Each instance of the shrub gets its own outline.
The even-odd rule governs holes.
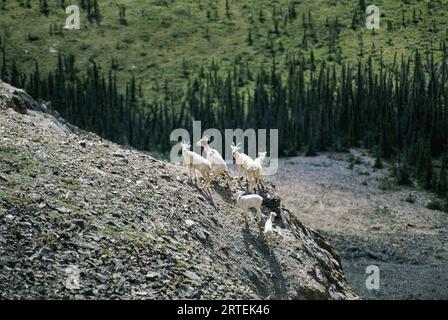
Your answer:
[[[412,183],[411,177],[409,171],[409,169],[407,165],[399,165],[396,169],[396,181],[398,185],[411,185]]]
[[[384,167],[380,157],[379,156],[378,154],[375,158],[375,163],[374,161],[373,168],[376,169],[383,169]]]
[[[448,200],[434,199],[427,204],[427,208],[431,210],[436,210],[446,212],[448,212]]]
[[[408,194],[408,196],[403,200],[405,201],[412,204],[416,202],[416,199],[414,195],[412,194]]]
[[[355,157],[351,152],[347,157],[347,162],[352,163],[354,163],[355,159]]]
[[[313,144],[312,142],[308,144],[305,150],[305,157],[313,157],[317,156],[316,149],[315,151],[314,142]]]
[[[398,185],[392,180],[388,178],[385,178],[381,179],[379,184],[379,188],[384,191],[399,191],[400,189]]]
[[[355,157],[354,162],[352,162],[356,165],[358,165],[362,164],[362,159],[359,157]]]

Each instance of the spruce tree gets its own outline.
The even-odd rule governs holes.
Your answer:
[[[447,171],[448,167],[448,156],[445,154],[442,159],[441,164],[441,168],[439,173],[439,177],[437,183],[436,192],[442,197],[444,197],[448,199],[448,175]]]

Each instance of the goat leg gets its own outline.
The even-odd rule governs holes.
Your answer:
[[[204,189],[207,190],[209,189],[211,181],[211,177],[210,173],[208,174],[204,177],[205,180],[204,185]]]
[[[258,223],[260,222],[262,217],[262,213],[260,208],[257,208],[257,215],[256,219]]]
[[[190,163],[188,166],[188,174],[191,181],[193,181],[193,177],[192,166]]]

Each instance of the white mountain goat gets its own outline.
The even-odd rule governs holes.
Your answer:
[[[242,195],[245,193],[243,191],[239,191],[236,195],[237,203],[240,208],[244,210],[244,217],[247,223],[248,219],[249,208],[255,208],[257,212],[256,219],[257,223],[261,221],[262,214],[261,207],[263,200],[264,199],[260,196],[255,194],[246,195]]]
[[[239,179],[242,173],[248,178],[250,178],[248,168],[253,165],[253,161],[250,157],[245,154],[240,152],[239,149],[241,144],[235,145],[233,142],[231,148],[233,156],[235,159],[237,167],[237,178]]]
[[[273,230],[273,222],[277,214],[273,212],[271,212],[270,217],[266,222],[265,224],[264,233],[266,240],[269,246],[273,245],[272,244]]]
[[[190,178],[193,180],[193,175],[196,183],[198,179],[196,175],[196,170],[199,171],[205,180],[204,189],[208,188],[210,184],[210,180],[211,164],[209,161],[198,154],[189,150],[191,146],[189,143],[181,143],[182,149],[182,154],[185,165],[188,166]]]
[[[203,147],[207,155],[207,160],[211,163],[212,169],[212,173],[217,177],[227,175],[225,176],[231,177],[228,167],[225,161],[219,153],[218,151],[212,148],[208,145],[210,138],[207,136],[205,136],[195,144],[199,147]],[[228,181],[228,185],[230,189],[230,184]]]
[[[263,172],[263,168],[262,166],[266,158],[267,152],[259,152],[259,157],[253,161],[253,163],[248,165],[248,172],[252,181],[251,182],[251,188],[255,190],[256,187],[261,188],[263,187],[263,182],[262,178]]]

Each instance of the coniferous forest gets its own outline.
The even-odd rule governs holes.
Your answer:
[[[283,157],[302,153],[311,156],[320,151],[342,151],[354,147],[369,149],[378,160],[384,159],[394,164],[394,176],[399,184],[410,184],[413,178],[424,188],[435,191],[442,197],[447,197],[448,134],[448,51],[446,42],[442,39],[430,44],[431,50],[420,48],[394,53],[392,58],[385,59],[382,52],[376,48],[367,48],[360,32],[358,52],[349,59],[343,57],[343,48],[338,41],[343,26],[337,19],[326,18],[323,26],[314,21],[312,12],[300,11],[300,4],[290,1],[286,10],[272,13],[272,17],[262,10],[249,18],[270,26],[268,36],[264,45],[266,59],[254,66],[237,56],[225,65],[214,59],[197,64],[197,68],[189,68],[183,61],[184,84],[180,87],[167,78],[163,79],[153,88],[154,94],[148,96],[142,82],[133,75],[127,78],[120,73],[120,63],[113,58],[101,63],[93,57],[80,69],[76,54],[59,52],[53,67],[44,69],[37,58],[32,65],[21,65],[9,51],[6,37],[2,39],[1,79],[15,86],[24,88],[34,97],[47,101],[67,120],[84,129],[93,131],[108,139],[144,150],[168,153],[171,147],[169,135],[175,128],[190,128],[193,120],[201,120],[203,128],[279,128],[279,151]],[[288,50],[282,41],[276,41],[293,21],[303,26],[303,38],[297,39],[299,50]],[[397,22],[387,21],[385,28],[391,30],[419,24],[422,20],[422,10],[414,10]],[[89,24],[98,25],[102,23],[102,15],[97,1],[80,1],[87,14]],[[360,31],[364,23],[364,4],[362,0],[353,12],[349,28]],[[245,40],[248,46],[255,46],[258,38],[254,29],[250,29]],[[127,24],[126,6],[119,7],[119,22],[124,28]],[[40,15],[49,15],[50,1],[39,1]],[[220,19],[232,19],[231,3],[226,2],[225,13]],[[50,32],[53,37],[64,32],[52,24]],[[323,46],[329,55],[325,58],[314,53]],[[325,37],[315,30],[320,28],[326,30]],[[20,5],[26,8],[31,2],[20,1]],[[436,29],[437,25],[431,20],[430,27]],[[432,0],[426,9],[431,13]],[[207,17],[216,13],[207,10]],[[365,29],[366,34],[376,33]]]

